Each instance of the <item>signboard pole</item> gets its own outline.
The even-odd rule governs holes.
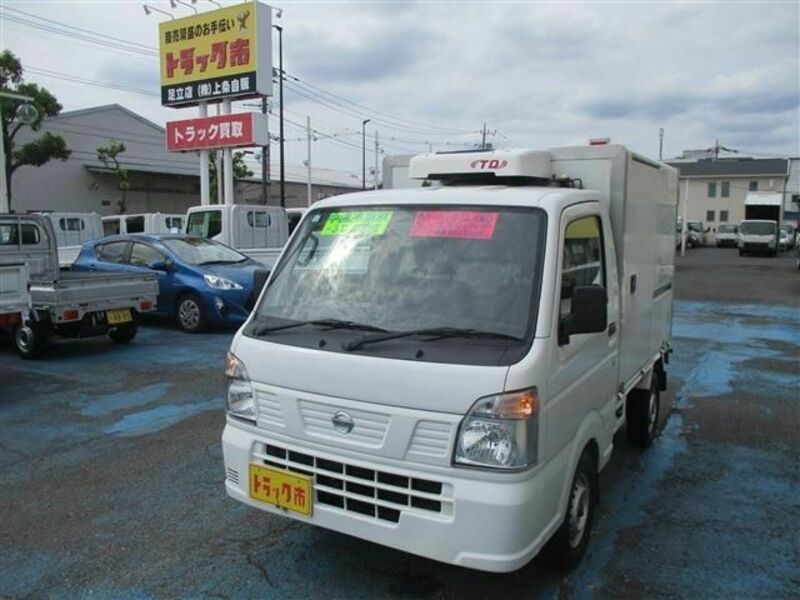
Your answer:
[[[688,215],[689,186],[688,176],[685,180],[685,189],[684,200],[682,208],[681,247],[681,256],[685,256],[686,246],[686,239],[688,227],[687,221]]]
[[[202,150],[200,153],[200,187],[201,205],[205,206],[210,204],[209,173],[209,155],[207,150]],[[199,117],[207,117],[207,102],[199,102]]]
[[[375,146],[374,169],[374,189],[377,190],[378,188],[378,171],[379,149],[378,132],[376,129],[375,134]]]
[[[312,177],[311,154],[311,143],[312,139],[311,134],[311,123],[310,116],[307,116],[306,120],[307,134],[307,206],[311,207],[312,201]]]
[[[228,205],[234,203],[234,182],[233,159],[233,150],[230,148],[224,148],[223,151],[224,172],[225,176],[224,181],[224,204]],[[231,99],[225,98],[222,104],[222,114],[227,115],[231,115]]]
[[[217,175],[216,180],[216,204],[223,204],[223,176],[222,153],[219,149],[214,151],[214,158]],[[221,105],[218,103],[216,107],[216,113],[218,117],[221,113]]]

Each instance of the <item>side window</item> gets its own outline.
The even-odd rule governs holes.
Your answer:
[[[139,216],[137,217],[130,217],[126,218],[126,227],[127,233],[144,233],[144,216]]]
[[[123,263],[125,258],[129,242],[123,241],[119,242],[114,242],[102,245],[97,247],[95,252],[99,260],[115,263]]]
[[[85,229],[85,221],[81,218],[76,218],[73,217],[69,218],[60,218],[59,223],[60,229],[63,231],[81,231]]]
[[[18,229],[16,224],[7,224],[0,224],[0,245],[18,245]]]
[[[716,182],[709,182],[708,185],[708,194],[707,192],[708,197],[716,197],[717,193],[717,186]]]
[[[257,212],[251,211],[247,213],[247,222],[249,226],[254,227],[267,227],[271,224],[271,220],[269,215],[265,212]]]
[[[182,230],[183,225],[181,217],[166,217],[166,224],[168,229],[173,230],[171,229]]]
[[[728,181],[723,181],[721,185],[721,197],[726,198],[730,197],[730,182]]]
[[[113,219],[115,220],[103,221],[103,230],[104,236],[117,235],[120,233],[120,221],[117,219]]]
[[[39,230],[37,226],[32,224],[22,224],[20,230],[21,228],[21,245],[37,245],[40,240],[40,235]]]
[[[758,182],[757,180],[755,181],[750,181],[749,184],[748,190],[754,192],[758,191]]]
[[[189,215],[187,234],[207,238],[211,238],[217,235],[221,232],[221,211],[217,210],[196,212]]]
[[[715,220],[715,211],[713,210],[707,210],[706,213],[706,221],[710,222],[714,222]]]
[[[721,210],[720,213],[719,217],[719,221],[724,223],[728,222],[729,216],[729,211],[725,210]]]
[[[573,292],[576,286],[597,285],[605,287],[606,283],[606,276],[603,255],[601,225],[599,217],[595,216],[581,218],[568,223],[565,233],[562,264],[562,273],[560,303],[560,315],[563,319],[571,313],[571,302]]]
[[[133,244],[129,261],[131,265],[146,267],[155,262],[164,260],[164,256],[156,249],[146,244],[135,242]]]

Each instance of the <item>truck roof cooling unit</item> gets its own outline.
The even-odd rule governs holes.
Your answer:
[[[521,150],[512,150],[508,151],[488,151],[453,153],[428,153],[411,158],[409,168],[409,177],[413,179],[430,179],[448,181],[473,181],[487,182],[497,179],[521,179],[538,181],[543,183],[552,179],[550,152],[544,151]]]

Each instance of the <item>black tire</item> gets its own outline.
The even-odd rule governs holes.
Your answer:
[[[41,355],[43,349],[47,342],[47,336],[30,322],[24,322],[15,327],[13,333],[14,342],[16,350],[19,356],[24,359],[34,359]]]
[[[108,335],[111,340],[116,343],[125,344],[130,343],[136,336],[138,329],[138,325],[135,320],[117,326],[109,330]]]
[[[654,371],[649,389],[635,389],[629,392],[626,402],[626,432],[629,443],[635,447],[646,448],[650,446],[658,433],[658,423],[660,412],[660,391],[658,372]]]
[[[550,568],[563,571],[567,570],[578,564],[585,553],[590,538],[598,492],[596,460],[587,448],[579,460],[571,482],[570,493],[565,517],[560,527],[544,547],[543,552],[544,561]]]
[[[182,330],[188,333],[195,333],[204,331],[206,328],[206,323],[203,314],[202,303],[199,297],[194,294],[188,293],[181,296],[176,305],[176,319],[179,326]]]

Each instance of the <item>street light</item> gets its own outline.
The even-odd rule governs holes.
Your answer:
[[[370,119],[366,119],[362,121],[362,189],[366,189],[366,183],[365,148],[365,132],[366,124],[370,122]]]
[[[284,109],[283,86],[283,75],[284,77],[283,62],[282,27],[278,25],[271,26],[278,31],[279,35],[279,100],[280,104],[279,123],[280,147],[280,203],[281,207],[285,207],[285,165],[284,142]]]
[[[172,9],[177,9],[179,4],[186,6],[192,9],[197,15],[198,11],[194,5],[198,0],[191,0],[191,5],[182,0],[170,0],[170,5]]]
[[[146,15],[149,16],[153,11],[161,13],[168,16],[173,20],[176,18],[172,14],[168,12],[148,4],[142,4],[143,8]]]

